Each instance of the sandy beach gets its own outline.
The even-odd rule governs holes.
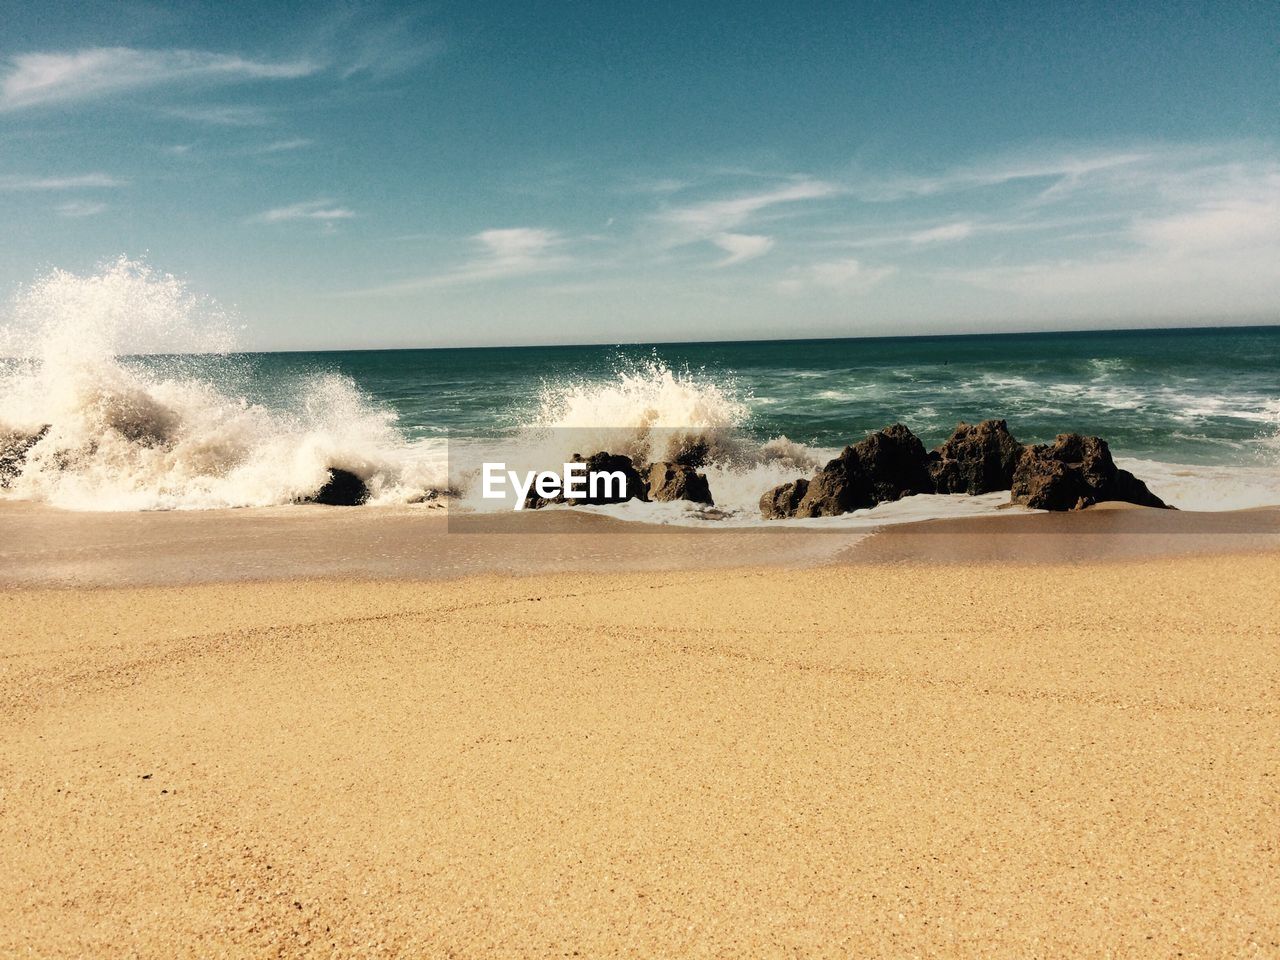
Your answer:
[[[1161,549],[1115,558],[1075,546],[1069,559],[1016,560],[1032,537],[980,538],[1015,546],[966,563],[926,562],[903,546],[911,531],[825,557],[694,570],[679,556],[665,569],[596,569],[516,576],[486,572],[449,578],[267,579],[109,586],[18,586],[13,553],[7,556],[0,717],[0,954],[19,956],[1113,956],[1262,957],[1280,952],[1278,848],[1280,552],[1219,542],[1182,556]],[[85,582],[110,582],[100,563]],[[137,579],[124,563],[117,584]]]

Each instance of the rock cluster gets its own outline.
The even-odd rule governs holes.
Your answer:
[[[950,438],[929,454],[928,470],[936,492],[978,495],[1010,488],[1015,470],[1025,450],[1011,434],[1004,420],[988,420],[976,425],[960,423]]]
[[[573,454],[571,462],[586,464],[588,475],[602,472],[623,474],[625,481],[625,495],[607,497],[603,495],[567,498],[562,494],[550,500],[531,494],[525,503],[525,508],[536,509],[552,503],[585,504],[610,504],[635,499],[645,502],[682,500],[709,506],[714,504],[706,476],[687,462],[663,461],[637,467],[628,456],[604,452],[598,452],[584,459],[578,454]]]
[[[1060,435],[1052,445],[1024,447],[1013,438],[1004,420],[988,420],[976,425],[960,423],[950,438],[928,454],[919,439],[906,427],[898,423],[849,446],[810,479],[802,478],[767,491],[760,499],[760,512],[765,519],[833,516],[922,493],[961,493],[974,495],[1010,489],[1012,502],[1047,510],[1075,510],[1103,501],[1123,501],[1151,507],[1167,506],[1133,475],[1115,466],[1105,440],[1073,434]]]
[[[1163,508],[1167,505],[1148,490],[1145,484],[1131,473],[1115,466],[1107,443],[1096,437],[1085,437],[1078,434],[1062,434],[1052,444],[1032,446],[1026,449],[1017,466],[1011,481],[1011,501],[1033,508],[1058,511],[1077,510],[1103,501],[1122,501],[1150,507]]]

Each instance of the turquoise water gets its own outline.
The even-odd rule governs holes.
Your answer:
[[[1280,327],[719,343],[244,354],[246,391],[284,404],[299,378],[325,373],[343,373],[375,402],[396,411],[399,428],[409,441],[437,436],[488,437],[531,420],[540,401],[571,385],[586,389],[616,382],[618,373],[657,360],[696,383],[716,384],[750,411],[739,428],[761,441],[781,435],[815,447],[839,446],[894,421],[906,423],[930,445],[941,441],[959,420],[1005,417],[1020,441],[1043,441],[1068,430],[1101,435],[1123,456],[1191,464],[1255,464],[1272,456],[1280,417]]]

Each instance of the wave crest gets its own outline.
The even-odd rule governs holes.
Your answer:
[[[375,499],[404,501],[442,480],[443,452],[410,449],[395,426],[395,413],[370,401],[349,378],[329,373],[300,379],[286,390],[283,404],[253,402],[235,387],[251,383],[251,363],[230,354],[233,327],[217,306],[193,295],[180,280],[123,257],[84,277],[58,269],[21,291],[12,306],[11,318],[0,330],[0,408],[0,434],[22,436],[44,431],[9,484],[8,495],[75,509],[122,510],[258,506],[288,503],[315,493],[335,467],[352,471],[367,482]]]
[[[685,459],[712,461],[731,455],[737,447],[734,434],[746,424],[751,410],[732,382],[684,369],[674,369],[656,356],[640,360],[619,359],[612,378],[543,385],[529,428],[538,431],[563,431],[574,436],[586,453],[602,450],[628,455],[636,462]]]

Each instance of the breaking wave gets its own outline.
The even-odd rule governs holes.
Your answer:
[[[122,257],[86,277],[58,269],[20,291],[0,332],[0,443],[25,444],[38,437],[8,482],[7,496],[48,502],[65,508],[101,510],[184,509],[285,504],[317,493],[333,467],[351,471],[367,482],[374,501],[410,500],[443,479],[439,469],[444,453],[408,446],[396,428],[396,413],[367,399],[351,379],[334,374],[312,374],[276,390],[276,401],[250,400],[253,368],[247,359],[228,354],[236,333],[229,317],[214,304],[192,294],[181,280]]]
[[[526,426],[529,432],[561,431],[593,450],[606,450],[627,455],[637,462],[678,459],[695,453],[703,460],[721,460],[741,453],[739,433],[750,417],[750,407],[731,380],[715,378],[688,370],[675,370],[656,356],[637,361],[620,357],[610,379],[543,384],[534,415]]]

